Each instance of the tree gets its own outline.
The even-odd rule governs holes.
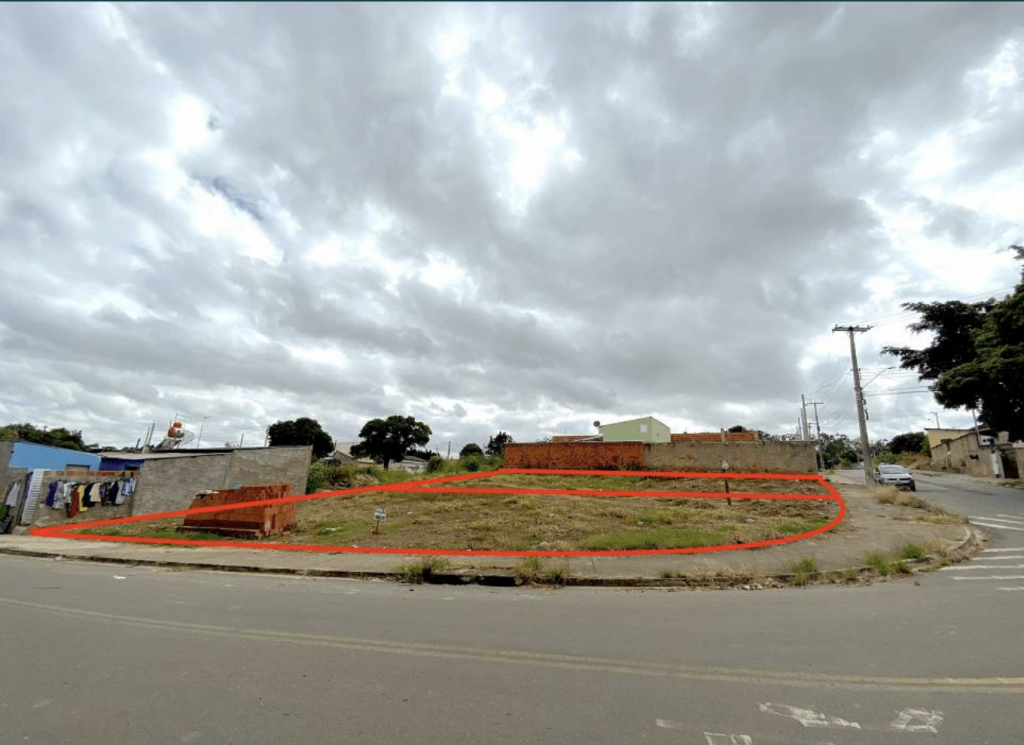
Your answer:
[[[888,442],[888,450],[893,454],[898,455],[904,453],[919,453],[923,452],[927,442],[924,432],[907,432],[895,436]]]
[[[268,432],[270,446],[289,446],[312,445],[314,459],[320,459],[326,457],[334,452],[334,442],[328,433],[324,431],[318,421],[307,417],[302,417],[295,420],[289,420],[279,421],[270,426]]]
[[[73,431],[63,427],[51,429],[41,428],[29,423],[17,423],[0,427],[0,439],[15,439],[38,444],[86,452],[87,448],[83,441],[81,431]]]
[[[1024,439],[1024,269],[1014,293],[999,301],[993,299],[970,304],[957,301],[930,303],[906,303],[903,307],[921,314],[921,320],[907,327],[914,333],[929,332],[935,335],[930,345],[921,350],[904,347],[884,347],[882,352],[898,357],[902,368],[916,370],[920,380],[934,381],[931,388],[938,403],[946,408],[980,409],[982,421],[995,431],[1009,431],[1011,440]],[[1024,246],[1010,246],[1019,261],[1024,262]]]
[[[507,433],[503,431],[499,431],[497,435],[490,437],[486,450],[486,454],[493,456],[504,456],[505,446],[513,442],[513,438]]]
[[[391,461],[401,462],[411,447],[427,445],[432,433],[430,427],[410,416],[393,415],[385,419],[376,418],[366,422],[359,434],[361,442],[351,448],[351,454],[356,457],[370,457],[387,469]]]
[[[740,433],[749,431],[747,428],[741,425],[735,425],[725,430],[729,433]]]
[[[484,456],[484,451],[477,443],[468,443],[460,450],[459,457],[464,458],[470,456]]]
[[[819,442],[819,446],[825,468],[832,468],[849,464],[859,460],[859,454],[850,438],[842,434],[834,435],[822,432]]]

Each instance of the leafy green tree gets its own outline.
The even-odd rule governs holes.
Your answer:
[[[921,314],[921,320],[908,327],[914,333],[929,332],[933,334],[932,344],[921,350],[904,347],[885,347],[882,352],[898,357],[902,368],[917,370],[920,380],[933,381],[932,389],[937,402],[947,408],[978,409],[985,424],[997,431],[1009,431],[1011,440],[1024,439],[1024,271],[1014,293],[999,301],[992,299],[977,303],[948,302],[934,303],[906,303],[903,307]],[[1024,246],[1011,246],[1018,260],[1024,261]]]
[[[475,455],[482,456],[484,453],[483,449],[476,443],[468,443],[460,450],[459,457],[462,458]]]
[[[410,416],[393,415],[385,419],[376,418],[366,422],[359,434],[361,442],[351,448],[351,454],[356,457],[368,457],[380,463],[386,470],[392,461],[401,462],[411,447],[427,445],[432,433],[430,427]]]
[[[495,436],[490,437],[486,450],[487,455],[494,456],[504,456],[505,445],[513,442],[513,438],[507,433],[503,431],[499,431]]]
[[[749,431],[747,428],[741,425],[735,425],[729,428],[725,431],[731,433],[740,433]]]
[[[80,451],[86,451],[87,447],[83,441],[81,431],[73,431],[62,427],[51,429],[41,428],[29,423],[17,423],[0,427],[0,439],[15,439],[38,444]]]
[[[314,458],[318,459],[326,457],[334,452],[334,442],[328,433],[324,431],[318,421],[307,417],[302,417],[295,420],[289,420],[279,421],[270,426],[268,432],[270,446],[287,446],[312,445]]]
[[[833,468],[849,464],[859,460],[858,450],[848,436],[842,434],[834,435],[822,432],[819,442],[820,450],[825,468]]]
[[[888,451],[897,455],[904,453],[922,453],[927,445],[927,440],[924,432],[908,432],[897,435],[890,440],[888,444]]]

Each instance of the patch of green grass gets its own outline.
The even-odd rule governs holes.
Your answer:
[[[914,572],[904,560],[900,559],[894,562],[893,567],[896,573],[906,575],[911,574]]]
[[[675,520],[675,516],[670,513],[661,511],[652,511],[635,516],[635,521],[637,525],[644,526],[672,525]]]
[[[824,526],[831,521],[827,518],[811,518],[804,521],[786,521],[774,524],[771,529],[774,533],[786,536],[795,535],[806,533]]]
[[[709,531],[692,528],[670,528],[662,527],[648,530],[602,534],[583,539],[584,549],[601,551],[683,548],[721,545],[727,540],[723,530]]]
[[[799,586],[805,585],[809,582],[811,575],[817,574],[819,570],[817,563],[812,557],[805,557],[791,566],[791,570],[793,574],[793,584]]]
[[[517,578],[525,582],[530,582],[535,581],[543,574],[544,566],[541,557],[531,556],[525,557],[519,562],[515,568],[514,573]]]
[[[398,566],[394,571],[399,575],[400,581],[410,584],[421,584],[429,580],[432,575],[442,572],[450,567],[450,563],[447,559],[437,556],[427,556],[415,562],[406,563]]]
[[[865,563],[872,568],[881,576],[888,576],[892,574],[894,570],[892,562],[884,553],[878,552],[874,552],[866,556]]]
[[[676,578],[678,575],[676,571],[670,570],[662,570],[659,575],[661,579],[669,579]]]
[[[557,584],[564,584],[571,574],[567,567],[557,567],[547,571],[547,579],[551,582]]]
[[[899,555],[902,560],[921,560],[926,556],[925,550],[922,546],[915,544],[907,544],[902,547]]]

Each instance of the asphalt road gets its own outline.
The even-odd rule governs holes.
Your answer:
[[[195,572],[191,573],[0,556],[0,743],[243,743],[588,743],[690,743],[697,745],[928,743],[1013,745],[1024,741],[1024,595],[1024,580],[986,578],[1023,576],[1024,536],[1011,520],[1024,524],[1024,492],[925,477],[919,493],[997,523],[988,552],[961,568],[868,587],[825,587],[757,592],[717,591],[498,590]]]

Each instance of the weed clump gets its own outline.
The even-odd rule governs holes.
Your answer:
[[[435,556],[421,558],[418,562],[412,562],[400,565],[395,570],[401,581],[410,584],[421,584],[429,580],[432,575],[442,572],[450,567],[450,563],[446,558]]]

